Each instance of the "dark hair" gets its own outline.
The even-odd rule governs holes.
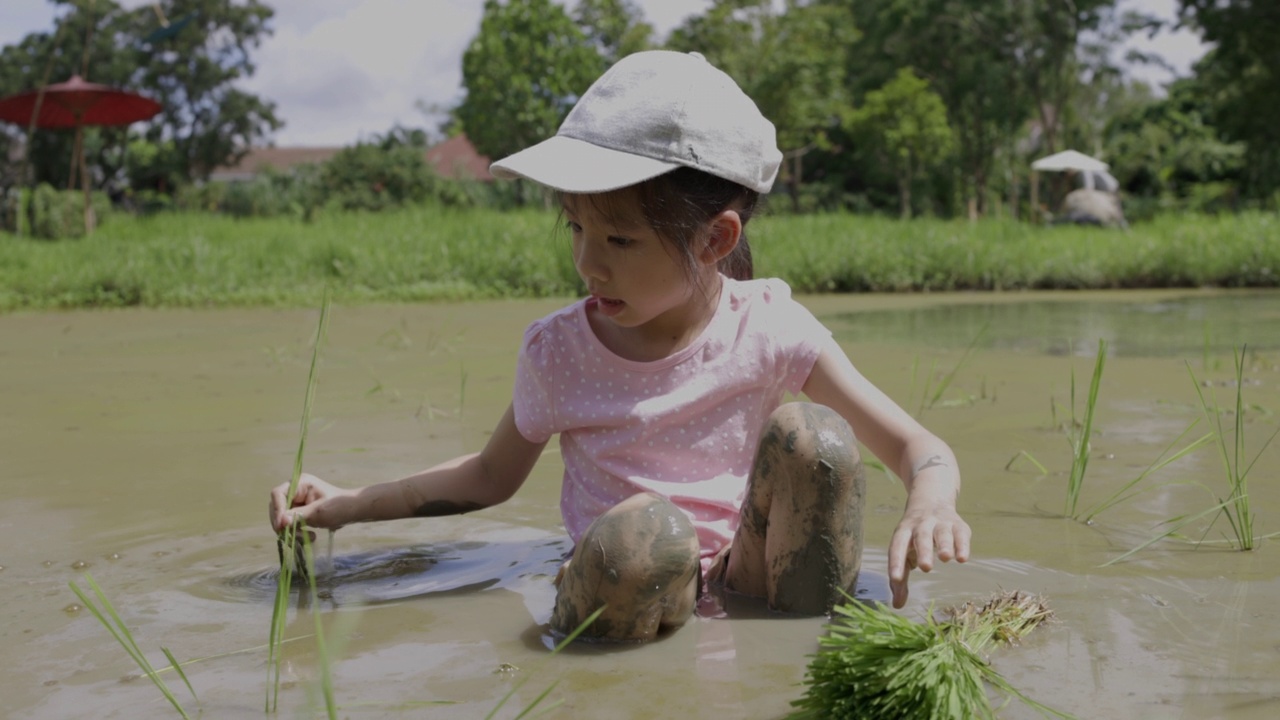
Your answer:
[[[760,199],[760,193],[734,182],[690,167],[681,167],[638,184],[612,192],[584,196],[603,217],[610,220],[622,218],[622,213],[632,210],[636,206],[624,202],[624,198],[634,198],[644,219],[657,235],[667,241],[682,254],[691,277],[696,276],[697,260],[695,252],[696,242],[710,220],[722,211],[729,209],[737,211],[742,224],[742,231],[735,249],[720,261],[718,267],[723,274],[738,280],[753,278],[753,260],[746,234],[746,225],[757,209]]]

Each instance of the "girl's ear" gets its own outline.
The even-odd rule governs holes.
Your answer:
[[[714,265],[733,251],[738,244],[742,231],[742,224],[739,214],[734,210],[724,210],[710,220],[706,241],[699,255],[700,261],[707,265]]]

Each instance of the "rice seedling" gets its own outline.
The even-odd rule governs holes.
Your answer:
[[[1072,420],[1068,435],[1068,441],[1072,450],[1072,465],[1068,480],[1065,511],[1067,517],[1078,519],[1077,508],[1080,493],[1090,458],[1094,417],[1100,384],[1105,364],[1107,343],[1100,338],[1093,374],[1083,412],[1083,419],[1077,423],[1076,408],[1076,385],[1074,367],[1071,376],[1071,404]]]
[[[995,710],[987,693],[988,686],[1008,698],[1017,698],[1047,717],[1067,718],[1072,717],[1035,702],[1010,685],[984,658],[997,645],[1014,643],[1053,616],[1041,597],[1019,592],[1005,592],[982,604],[969,603],[944,611],[942,620],[930,613],[923,623],[914,622],[882,606],[851,601],[833,608],[834,617],[805,673],[806,696],[793,702],[793,720],[855,720],[865,718],[884,720],[927,718],[934,720],[995,719]]]
[[[917,416],[923,413],[924,409],[931,409],[935,407],[954,380],[957,373],[963,368],[979,341],[990,325],[990,320],[979,329],[972,339],[957,363],[940,379],[937,387],[933,389],[933,378],[937,368],[936,359],[926,378]],[[916,368],[913,364],[912,391],[914,393],[915,373]]]
[[[1228,492],[1225,498],[1215,494],[1216,503],[1197,513],[1177,516],[1161,523],[1166,529],[1130,550],[1104,564],[1106,566],[1119,563],[1155,543],[1178,534],[1185,528],[1206,518],[1211,518],[1204,534],[1211,530],[1218,517],[1225,516],[1232,530],[1232,536],[1226,538],[1227,542],[1240,551],[1252,551],[1259,540],[1280,536],[1280,532],[1257,536],[1253,527],[1254,517],[1248,496],[1248,476],[1257,460],[1280,432],[1273,432],[1254,457],[1245,464],[1244,417],[1246,405],[1243,399],[1245,347],[1234,353],[1235,383],[1235,403],[1233,409],[1224,411],[1217,403],[1216,398],[1211,402],[1204,395],[1201,382],[1197,379],[1188,362],[1187,368],[1204,413],[1213,429],[1209,436],[1216,442],[1228,486]],[[1228,443],[1221,416],[1228,412],[1234,415],[1233,439]],[[1196,544],[1204,542],[1203,536]]]
[[[155,669],[143,654],[129,630],[92,576],[86,573],[84,579],[101,605],[101,609],[73,580],[68,584],[82,603],[112,635],[131,657],[146,676],[150,678],[166,699],[184,719],[190,719],[188,714]],[[161,648],[164,654],[189,690],[198,703],[195,691],[181,666],[167,648]],[[109,614],[111,621],[106,618]]]
[[[1248,487],[1248,475],[1257,460],[1275,438],[1280,429],[1269,437],[1252,460],[1247,460],[1245,445],[1245,426],[1244,419],[1246,408],[1243,397],[1246,346],[1234,353],[1235,391],[1233,438],[1229,444],[1222,422],[1223,411],[1218,405],[1215,397],[1211,404],[1203,393],[1201,384],[1195,376],[1188,362],[1187,367],[1204,413],[1213,427],[1229,491],[1226,499],[1218,498],[1222,504],[1222,513],[1230,524],[1236,545],[1241,550],[1251,550],[1255,548],[1254,514],[1250,506]]]
[[[1107,498],[1083,513],[1082,521],[1087,524],[1092,522],[1094,517],[1117,504],[1124,502],[1136,495],[1155,486],[1151,486],[1135,490],[1134,488],[1153,473],[1180,459],[1211,440],[1214,434],[1207,433],[1183,447],[1166,458],[1166,454],[1199,423],[1198,419],[1193,422],[1169,444],[1145,470],[1135,478],[1122,486]]]
[[[277,545],[281,561],[268,640],[268,684],[265,711],[270,712],[277,710],[280,679],[280,645],[283,640],[285,621],[294,572],[297,568],[306,573],[305,552],[309,541],[306,528],[295,522],[280,532]],[[322,304],[309,370],[300,425],[300,435],[290,484],[286,496],[286,507],[291,506],[299,484],[316,384],[319,353],[327,331],[331,295],[326,291]],[[321,649],[322,665],[327,674],[327,659],[323,658],[323,646],[322,627],[316,618],[317,647]],[[307,573],[312,592],[315,593],[313,573]],[[304,535],[303,544],[298,544],[298,532]],[[330,702],[330,714],[334,716],[334,710]],[[300,556],[305,562],[298,563]]]

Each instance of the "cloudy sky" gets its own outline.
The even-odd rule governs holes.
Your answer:
[[[248,89],[277,103],[277,113],[287,124],[274,138],[280,146],[343,145],[387,130],[397,123],[412,127],[433,127],[437,123],[417,109],[418,105],[445,107],[456,104],[461,95],[461,55],[478,29],[483,2],[479,0],[266,0],[277,11],[273,20],[274,34],[256,51],[257,74],[246,83]],[[28,33],[52,29],[55,6],[45,0],[0,0],[0,45],[16,42]],[[661,38],[690,14],[703,12],[711,0],[636,0]],[[1183,32],[1140,41],[1138,47],[1161,54],[1183,75],[1203,50],[1195,35]],[[1177,0],[1125,0],[1125,7],[1149,10],[1171,18]],[[1172,76],[1155,68],[1135,69],[1134,74],[1158,84]],[[128,8],[149,4],[144,0],[116,0]]]

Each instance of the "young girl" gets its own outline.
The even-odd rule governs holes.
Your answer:
[[[270,516],[276,531],[301,520],[314,527],[337,528],[355,522],[459,514],[499,504],[518,491],[549,439],[557,433],[565,468],[561,502],[562,520],[576,547],[559,575],[552,626],[568,633],[603,604],[605,611],[586,631],[588,638],[646,640],[689,619],[701,590],[713,587],[766,599],[779,612],[821,614],[853,590],[861,559],[864,482],[858,440],[904,480],[908,493],[904,516],[890,540],[888,569],[895,607],[905,604],[909,570],[969,556],[970,529],[955,511],[960,478],[953,452],[859,374],[826,329],[776,280],[751,280],[751,257],[744,231],[761,194],[769,191],[781,160],[773,126],[730,78],[697,55],[654,50],[628,56],[611,68],[580,98],[556,136],[492,165],[495,176],[527,178],[556,191],[571,238],[575,265],[589,297],[532,324],[523,337],[512,402],[484,449],[399,480],[347,491],[305,474],[290,508],[285,506],[286,484],[272,490]],[[810,402],[781,403],[787,393],[803,393]]]

